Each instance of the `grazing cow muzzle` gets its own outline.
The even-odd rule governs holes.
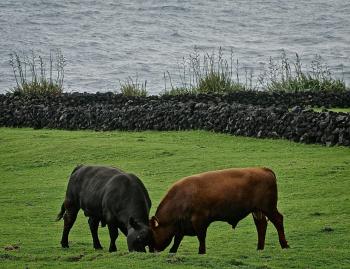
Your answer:
[[[145,247],[149,245],[151,241],[152,235],[151,229],[148,226],[144,225],[133,218],[131,217],[129,220],[129,227],[128,231],[127,240],[128,248],[130,252],[136,251],[137,252],[146,252],[146,251]]]

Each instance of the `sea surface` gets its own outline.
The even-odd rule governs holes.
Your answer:
[[[172,85],[180,84],[181,60],[196,50],[202,53],[218,52],[220,46],[229,58],[232,49],[234,58],[239,60],[239,68],[253,70],[254,74],[261,72],[263,63],[267,63],[270,57],[274,58],[280,56],[283,49],[291,59],[296,52],[300,55],[304,64],[309,66],[315,54],[321,55],[336,77],[344,79],[349,87],[350,79],[350,1],[338,0],[311,0],[307,1],[295,0],[215,0],[161,0],[120,0],[0,0],[0,92],[5,92],[16,85],[9,61],[11,52],[24,53],[34,52],[47,57],[51,50],[60,49],[66,59],[64,86],[66,91],[85,91],[89,92],[118,90],[123,82],[129,77],[141,83],[147,79],[147,90],[154,95],[169,87],[169,80],[165,84],[164,73],[171,74]]]

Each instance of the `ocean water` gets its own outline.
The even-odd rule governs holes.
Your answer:
[[[213,1],[209,0],[165,0],[161,1],[151,0],[113,0],[25,0],[0,0],[0,92],[4,92],[15,85],[12,69],[9,62],[11,52],[28,52],[32,50],[44,56],[54,49],[61,49],[66,61],[64,86],[66,91],[85,91],[90,92],[116,90],[120,87],[120,82],[130,77],[141,82],[147,79],[147,90],[155,95],[165,89],[164,72],[170,72],[174,84],[180,83],[178,76],[182,59],[188,56],[196,48],[202,53],[216,51],[221,47],[225,51],[233,51],[241,66],[251,69],[256,73],[262,68],[262,63],[266,63],[270,57],[281,56],[281,49],[291,56],[298,52],[306,66],[310,63],[315,54],[320,54],[336,76],[350,83],[350,2],[342,0],[311,0],[307,1],[295,0],[238,0],[234,1],[228,0]]]

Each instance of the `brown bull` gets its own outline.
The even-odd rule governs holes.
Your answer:
[[[169,252],[175,253],[177,250],[181,241],[185,235],[197,236],[199,243],[199,254],[204,254],[206,251],[205,241],[207,229],[211,222],[216,221],[227,221],[234,229],[238,222],[252,212],[258,235],[258,242],[257,249],[262,250],[264,247],[267,224],[267,218],[273,223],[277,230],[281,247],[285,249],[289,247],[285,237],[283,223],[283,216],[277,211],[277,191],[276,178],[274,172],[267,168],[244,168],[240,169],[230,169],[208,172],[187,177],[175,183],[169,190],[158,207],[155,215],[150,219],[150,226],[152,230],[154,239],[154,247],[156,251],[163,251],[170,243],[174,236],[174,243]]]

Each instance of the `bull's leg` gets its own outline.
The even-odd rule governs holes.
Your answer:
[[[171,248],[169,252],[172,253],[176,253],[181,242],[184,236],[182,233],[179,233],[175,234],[173,246]]]
[[[267,221],[265,215],[261,212],[255,212],[253,213],[252,213],[255,224],[257,230],[258,236],[258,242],[257,249],[259,250],[263,250],[264,248],[266,231],[267,227]]]
[[[277,209],[271,213],[267,214],[267,216],[274,225],[278,233],[279,239],[280,244],[282,248],[289,248],[289,246],[285,237],[283,221],[283,217],[282,214],[279,213]]]
[[[117,226],[112,224],[108,224],[108,228],[110,237],[110,243],[109,252],[116,252],[117,250],[116,243],[115,243],[118,236],[118,228]]]
[[[100,220],[97,218],[93,217],[89,217],[88,221],[93,240],[93,247],[96,249],[102,249],[102,247],[99,240],[98,235],[98,228]]]
[[[198,239],[199,241],[199,249],[198,254],[205,254],[206,252],[206,244],[205,239],[206,241],[206,236],[208,225],[204,219],[199,218],[195,218],[192,220],[192,224],[195,231]]]
[[[79,209],[74,208],[68,201],[65,201],[64,204],[66,210],[63,217],[64,221],[64,227],[62,235],[61,244],[61,245],[63,248],[67,248],[69,247],[68,240],[69,233],[71,229],[74,224],[75,220],[76,220]]]
[[[206,252],[206,241],[205,243],[206,237],[207,227],[202,227],[201,229],[197,231],[197,237],[199,241],[199,249],[198,254],[205,254]]]

